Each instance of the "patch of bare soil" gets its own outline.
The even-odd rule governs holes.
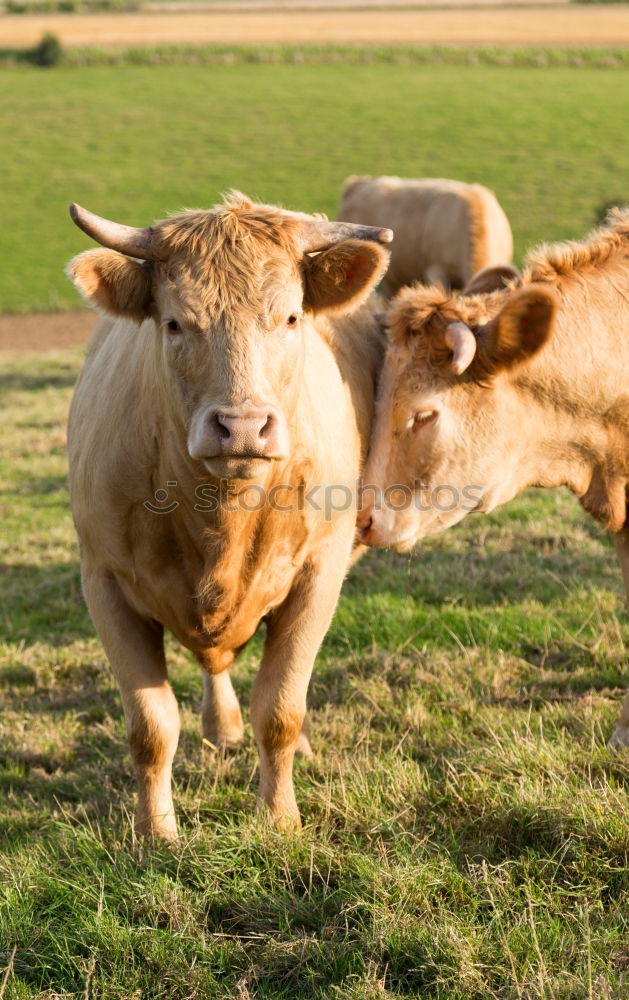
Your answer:
[[[97,321],[97,315],[89,309],[62,313],[18,315],[0,315],[0,351],[29,352],[42,352],[61,349],[86,343]]]
[[[629,5],[581,6],[571,4],[560,7],[424,9],[317,10],[219,11],[121,14],[4,16],[0,20],[3,47],[33,46],[46,30],[55,32],[64,44],[70,46],[142,45],[175,43],[252,44],[277,43],[365,43],[535,45],[605,46],[629,44]]]

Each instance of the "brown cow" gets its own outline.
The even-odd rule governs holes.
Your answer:
[[[587,242],[545,248],[530,257],[525,273],[504,289],[452,298],[438,286],[403,289],[388,312],[390,339],[382,375],[374,434],[365,474],[365,504],[359,519],[359,533],[363,542],[409,550],[420,538],[455,524],[471,511],[488,512],[530,486],[566,486],[578,497],[586,510],[611,530],[629,595],[629,522],[626,515],[629,470],[629,213],[615,212],[608,227],[593,234]],[[629,696],[611,742],[615,745],[629,744]]]
[[[72,403],[69,428],[70,496],[80,542],[83,586],[88,607],[120,688],[139,790],[136,827],[145,834],[177,835],[171,790],[171,766],[179,735],[178,709],[167,675],[162,636],[167,628],[194,654],[204,671],[203,732],[216,747],[236,744],[244,734],[240,709],[226,669],[264,620],[267,626],[264,656],[252,691],[251,718],[260,753],[260,796],[280,823],[300,822],[292,781],[292,761],[298,745],[309,748],[301,731],[312,664],[334,609],[352,550],[356,509],[356,488],[371,424],[375,374],[384,346],[372,303],[362,304],[386,268],[389,231],[330,223],[251,202],[235,192],[228,202],[209,211],[191,211],[145,230],[117,225],[72,206],[73,221],[106,248],[83,252],[69,264],[69,274],[87,301],[118,321],[101,324],[94,337]]]
[[[474,274],[485,267],[510,263],[513,251],[512,235],[508,220],[493,192],[484,186],[443,179],[406,179],[385,176],[376,178],[366,177],[349,177],[345,183],[338,218],[351,222],[390,227],[396,233],[391,249],[391,262],[383,283],[385,294],[392,295],[402,287],[417,281],[442,284],[446,287],[464,287]]]

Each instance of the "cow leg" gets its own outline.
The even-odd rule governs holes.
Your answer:
[[[113,579],[84,574],[83,589],[91,616],[110,663],[121,693],[129,744],[137,778],[138,794],[135,827],[138,833],[173,839],[177,833],[171,786],[171,769],[179,735],[179,714],[176,700],[168,680],[163,645],[163,627],[157,623],[140,617],[125,601],[118,585]]]
[[[626,529],[613,535],[614,544],[620,561],[627,599],[629,600],[629,531]],[[617,748],[629,746],[629,690],[625,698],[620,718],[609,741],[609,746]]]
[[[244,730],[242,717],[238,700],[232,685],[229,671],[226,669],[217,674],[204,671],[203,677],[202,725],[203,737],[215,747],[228,749],[236,746],[242,741]]]
[[[251,698],[251,719],[259,750],[260,762],[259,804],[268,806],[278,826],[300,826],[300,818],[294,792],[292,774],[294,756],[298,748],[308,750],[307,734],[301,731],[305,720],[307,690],[315,657],[329,625],[338,597],[344,574],[338,567],[346,567],[348,552],[322,567],[306,567],[284,604],[274,612],[267,622],[267,635],[262,662],[254,683]]]

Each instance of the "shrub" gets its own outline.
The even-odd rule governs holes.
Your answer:
[[[63,47],[58,37],[52,33],[45,33],[37,46],[33,49],[32,56],[32,60],[35,65],[46,67],[57,65],[63,61]]]

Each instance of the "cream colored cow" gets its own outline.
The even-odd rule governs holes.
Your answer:
[[[120,688],[139,791],[137,830],[170,838],[177,833],[171,789],[171,766],[179,736],[179,717],[163,651],[166,629],[195,655],[204,673],[203,732],[212,745],[228,746],[242,739],[244,724],[227,669],[263,621],[267,622],[264,654],[251,696],[251,718],[260,753],[260,797],[280,824],[300,822],[291,776],[296,748],[309,749],[302,727],[312,664],[331,618],[353,548],[357,483],[370,433],[375,375],[382,358],[383,338],[367,296],[386,270],[388,231],[336,224],[254,203],[237,194],[211,211],[188,212],[144,230],[121,226],[73,206],[73,220],[104,247],[79,254],[69,265],[69,275],[90,304],[114,319],[98,328],[78,382],[70,413],[69,446],[71,502],[80,543],[83,587],[88,606]]]
[[[504,289],[505,272],[498,271],[495,291],[480,291],[492,276],[488,274],[467,293],[454,299],[437,286],[402,290],[388,310],[389,343],[380,384],[376,420],[365,477],[364,506],[358,521],[361,541],[408,551],[419,539],[457,523],[470,512],[489,512],[530,486],[568,486],[589,513],[611,531],[629,595],[629,525],[627,504],[629,477],[629,212],[614,212],[609,225],[581,244],[560,244],[532,254],[522,277],[512,278]],[[629,696],[611,742],[616,745],[629,744]]]
[[[386,176],[382,177],[350,177],[344,184],[338,219],[370,225],[386,226],[394,230],[395,235],[391,248],[391,262],[383,283],[385,293],[390,296],[403,286],[419,282],[442,284],[445,288],[462,287],[482,268],[510,263],[514,249],[509,221],[492,191],[480,185],[445,179],[407,179]]]

